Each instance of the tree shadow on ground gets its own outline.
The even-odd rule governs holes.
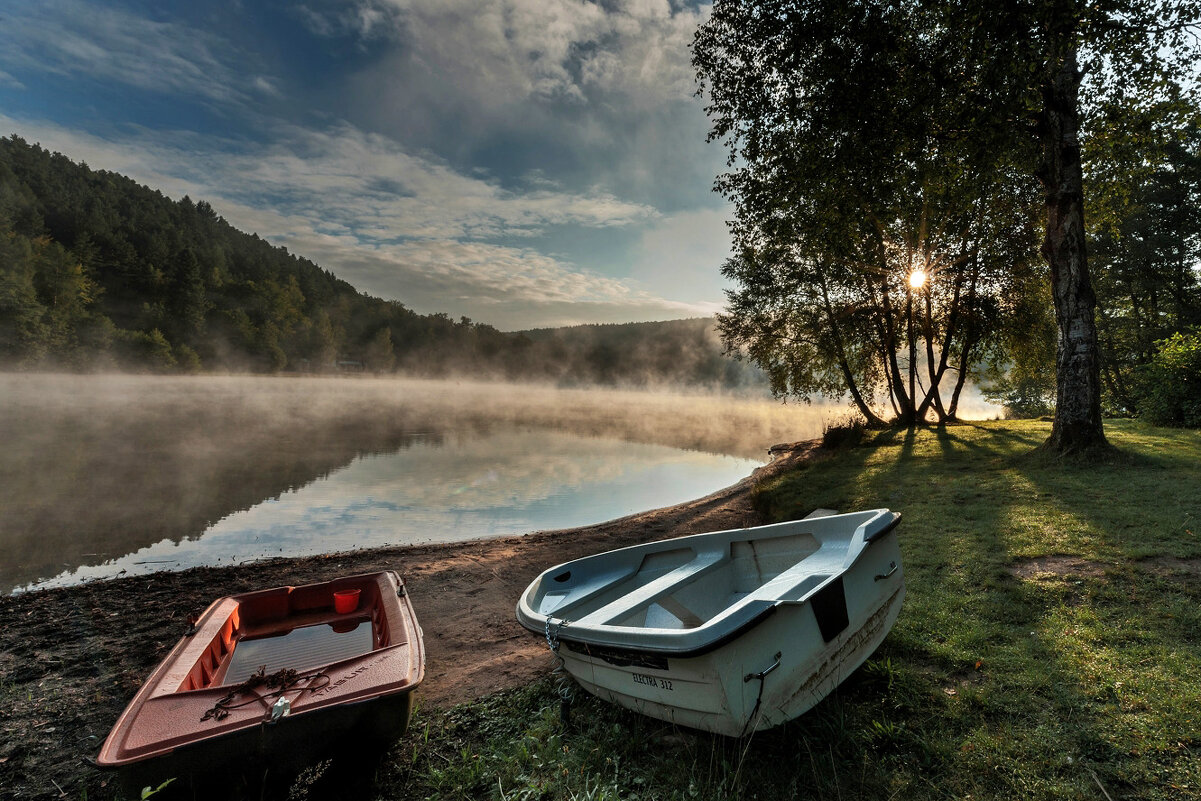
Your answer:
[[[1150,774],[1123,728],[1165,728],[1185,748],[1195,748],[1195,738],[1167,708],[1129,712],[1146,701],[1151,686],[1122,690],[1120,676],[1139,671],[1138,660],[1154,659],[1173,647],[1182,651],[1168,669],[1196,673],[1201,664],[1196,613],[1201,593],[1170,577],[1146,575],[1124,563],[1169,545],[1171,538],[1158,535],[1146,542],[1147,495],[1162,507],[1155,514],[1171,516],[1181,510],[1187,482],[1164,482],[1164,473],[1196,468],[1196,455],[1153,452],[1118,439],[1134,458],[1089,468],[1025,459],[1043,438],[1036,428],[1013,431],[973,425],[970,432],[942,426],[924,433],[889,431],[841,462],[837,478],[853,488],[841,492],[862,500],[896,498],[905,518],[901,531],[909,596],[897,626],[873,661],[888,663],[892,678],[881,688],[869,663],[817,708],[790,727],[813,753],[805,780],[848,797],[857,787],[835,770],[848,771],[847,760],[822,768],[825,744],[867,755],[869,743],[899,756],[876,774],[874,781],[893,788],[901,780],[916,788],[931,781],[950,793],[1003,797],[1091,791],[1098,785],[1143,795]],[[1067,550],[1110,566],[1096,575],[1017,578],[1012,566],[1040,549],[1039,526],[1067,520],[1073,529],[1048,538],[1052,552]],[[1171,611],[1149,615],[1147,606],[1166,584],[1175,588]],[[1120,514],[1101,501],[1119,491],[1132,500]],[[1155,753],[1179,776],[1182,756],[1165,755],[1161,746]],[[859,726],[858,734],[837,734],[848,719]],[[810,486],[823,487],[822,476],[809,475]]]

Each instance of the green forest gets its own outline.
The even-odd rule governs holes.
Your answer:
[[[90,168],[14,136],[0,140],[0,369],[190,372],[213,371],[334,373],[359,372],[435,376],[457,375],[578,384],[640,385],[667,383],[732,388],[763,383],[759,370],[725,357],[712,319],[588,326],[510,334],[466,318],[418,314],[399,302],[368,296],[312,261],[231,226],[206,201],[175,200],[123,176]]]

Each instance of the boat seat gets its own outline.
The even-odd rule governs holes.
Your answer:
[[[807,555],[793,565],[749,592],[735,592],[730,594],[722,608],[709,618],[684,626],[690,629],[707,622],[722,625],[719,621],[735,619],[749,608],[761,603],[774,604],[781,601],[793,603],[803,600],[823,586],[833,577],[841,574],[846,554],[846,540],[824,540],[818,550]],[[669,601],[677,601],[676,597],[669,595],[655,599],[656,603],[666,608]],[[668,591],[678,589],[678,584]]]
[[[726,549],[703,551],[687,563],[673,570],[633,592],[617,599],[574,622],[578,625],[622,625],[619,621],[644,608],[647,612],[646,628],[694,629],[709,621],[732,616],[737,610],[760,600],[771,602],[784,599],[794,602],[813,591],[833,575],[840,573],[847,553],[845,539],[824,540],[819,549],[749,593],[741,594],[713,618],[703,618],[690,609],[673,594],[679,587],[692,581],[728,561]]]
[[[722,549],[700,552],[694,559],[637,589],[615,600],[574,622],[578,625],[600,625],[611,624],[636,610],[656,603],[690,628],[701,624],[701,619],[677,601],[666,597],[677,585],[689,581],[722,563],[726,554]]]
[[[683,624],[683,628],[695,628],[704,622],[701,618],[672,595],[668,594],[656,599],[653,603],[667,612]]]
[[[752,599],[800,601],[831,577],[842,572],[847,553],[846,540],[823,541],[820,549],[765,583],[749,596]]]

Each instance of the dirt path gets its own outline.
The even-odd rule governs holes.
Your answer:
[[[663,538],[758,524],[750,498],[755,484],[815,456],[816,443],[806,442],[773,448],[774,460],[737,484],[699,500],[588,527],[493,540],[395,548],[142,576],[0,598],[0,798],[51,798],[112,795],[81,759],[94,755],[110,726],[143,679],[183,633],[189,612],[199,612],[216,597],[258,588],[308,583],[359,572],[394,568],[404,578],[423,628],[427,655],[427,678],[417,693],[421,704],[442,708],[531,681],[551,666],[543,641],[517,624],[514,611],[518,597],[532,579],[550,566],[592,553]]]

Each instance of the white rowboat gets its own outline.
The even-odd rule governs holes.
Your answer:
[[[773,727],[804,713],[832,691],[876,649],[895,623],[905,593],[896,529],[901,514],[879,509],[684,537],[620,549],[565,563],[544,572],[524,592],[516,609],[519,623],[543,635],[574,679],[591,693],[644,714],[673,723],[732,736]]]

